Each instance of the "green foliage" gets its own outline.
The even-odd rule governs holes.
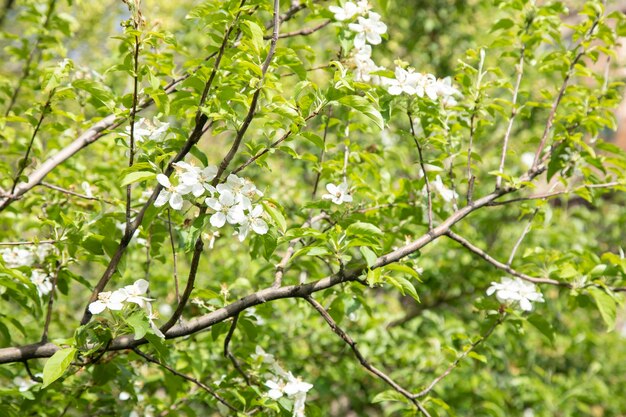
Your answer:
[[[340,21],[325,1],[280,2],[278,39],[272,40],[274,9],[270,1],[91,2],[22,0],[6,3],[0,22],[3,62],[0,88],[0,416],[59,415],[304,416],[412,416],[427,413],[432,416],[619,416],[626,408],[626,361],[624,357],[626,270],[624,251],[626,152],[612,141],[620,125],[615,110],[623,100],[620,45],[626,33],[626,15],[598,1],[542,2],[519,0],[478,1],[386,0],[370,4],[386,25],[380,44],[369,41],[373,68],[362,74],[355,51],[357,15]],[[422,94],[392,91],[401,71],[421,77]],[[518,300],[497,288],[515,277],[530,286],[513,288]],[[117,307],[110,297],[122,294],[125,300]],[[101,311],[91,308],[96,300],[108,305]]]

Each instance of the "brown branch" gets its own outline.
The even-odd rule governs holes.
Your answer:
[[[132,348],[133,352],[140,356],[149,362],[153,363],[165,369],[171,373],[188,381],[193,383],[208,393],[214,398],[235,413],[239,413],[239,410],[231,404],[218,394],[210,387],[197,379],[182,373],[178,371],[170,366],[143,352],[137,348]]]
[[[533,168],[537,167],[540,162],[540,158],[547,141],[548,136],[553,124],[559,104],[564,96],[574,69],[578,62],[584,55],[586,51],[584,48],[579,52],[578,52],[570,64],[562,84],[550,111],[545,128],[535,155],[532,167]],[[574,51],[578,50],[582,46],[584,42],[588,41],[590,36],[595,30],[602,16],[602,14],[596,18],[588,31],[578,45],[574,49]]]
[[[211,184],[215,186],[219,182],[222,175],[232,161],[238,151],[244,136],[250,125],[255,115],[258,99],[260,95],[263,84],[272,59],[274,55],[279,34],[279,14],[280,0],[274,0],[273,16],[274,22],[273,29],[273,33],[268,54],[261,68],[262,72],[261,78],[258,86],[252,98],[250,107],[244,120],[238,130],[232,145],[228,152],[219,165],[216,175]]]
[[[425,182],[425,185],[427,193],[427,200],[428,220],[429,230],[432,230],[433,226],[433,217],[432,198],[430,184],[424,162],[423,153],[415,132],[414,124],[410,110],[407,114],[409,119],[410,125],[411,134],[418,151],[419,162]]]
[[[177,268],[177,258],[176,247],[174,241],[172,227],[171,219],[170,208],[167,209],[168,221],[168,231],[170,244],[172,253],[173,263],[173,270],[175,289],[175,294],[177,302],[180,303],[181,301],[179,290],[179,284]]]
[[[54,298],[57,288],[58,278],[62,266],[57,260],[57,267],[56,267],[52,283],[52,287],[50,293],[48,301],[46,316],[44,326],[40,342],[45,344],[48,340],[48,335],[49,327],[51,322]]]
[[[129,168],[134,165],[135,151],[135,120],[137,111],[139,87],[139,77],[138,70],[139,52],[140,46],[139,37],[135,34],[134,39],[133,64],[134,64],[133,79],[132,107],[130,115],[129,156],[128,165]],[[125,215],[126,221],[125,234],[133,236],[134,230],[131,234],[132,225],[131,216],[132,192],[132,182],[126,186],[126,206]],[[139,28],[139,20],[134,18],[134,28],[136,32]],[[136,13],[140,16],[139,3],[135,6],[137,7]]]
[[[520,236],[513,247],[507,262],[507,265],[511,265],[516,254],[522,242],[525,237],[529,232],[532,225],[532,223],[538,212],[538,207],[533,212],[525,227]]]
[[[579,186],[572,189],[551,192],[539,194],[534,195],[525,197],[520,197],[502,201],[494,201],[487,206],[499,206],[517,202],[535,200],[543,199],[547,199],[552,197],[559,196],[571,193],[584,188],[599,189],[605,188],[609,188],[626,185],[617,181],[612,182],[597,184],[584,184]]]
[[[314,300],[310,295],[304,298],[320,314],[330,327],[345,343],[349,345],[355,356],[361,365],[370,372],[383,381],[414,404],[424,416],[429,416],[429,414],[411,392],[405,389],[383,372],[368,362],[357,347],[356,342],[342,329],[338,325],[321,304]]]
[[[517,114],[518,114],[517,102],[518,94],[521,83],[524,66],[525,43],[520,50],[520,58],[516,67],[517,77],[513,92],[512,104],[512,108],[505,135],[503,141],[499,169],[498,173],[503,173],[509,139],[511,134],[513,124]],[[496,179],[496,188],[500,188],[502,183],[502,177],[499,175]]]
[[[310,28],[303,29],[296,31],[289,32],[281,34],[277,37],[280,39],[298,36],[307,36],[316,32],[320,30],[329,25],[333,21],[329,20],[314,27]],[[264,36],[265,40],[271,39],[271,36]]]
[[[244,379],[247,385],[250,386],[251,384],[250,378],[248,376],[243,370],[237,359],[234,355],[229,348],[231,341],[239,319],[239,313],[233,317],[233,320],[224,341],[224,345],[223,352],[224,356],[228,358],[231,362],[235,368]]]
[[[212,72],[208,79],[201,99],[198,106],[198,110],[196,114],[194,129],[183,146],[168,164],[163,174],[169,176],[174,170],[173,164],[182,160],[199,141],[208,128],[213,122],[208,123],[209,126],[204,127],[208,120],[208,116],[200,111],[214,80],[226,48],[227,43],[239,17],[241,12],[239,11],[231,24],[226,30],[222,43],[216,57]],[[161,185],[157,184],[150,197],[136,216],[131,228],[122,238],[108,266],[95,287],[89,300],[85,308],[81,321],[81,325],[86,324],[91,318],[91,314],[88,309],[89,304],[97,299],[98,295],[105,287],[113,275],[134,233],[140,226],[146,211],[154,202],[162,189]],[[242,6],[246,0],[242,0]]]
[[[193,290],[196,276],[198,271],[199,263],[204,246],[201,235],[196,240],[192,259],[185,289],[175,311],[171,317],[160,329],[161,332],[165,333],[175,324],[182,315],[182,313],[186,305]],[[204,213],[199,214],[203,215]]]

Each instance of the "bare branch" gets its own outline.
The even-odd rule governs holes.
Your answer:
[[[214,398],[232,411],[238,414],[239,410],[218,394],[210,387],[195,378],[182,373],[176,370],[170,366],[143,352],[137,348],[132,348],[133,352],[140,356],[149,362],[153,363],[165,369],[171,373],[193,383],[208,393]]]
[[[303,29],[296,31],[289,32],[281,34],[278,37],[279,39],[298,36],[307,36],[320,30],[329,25],[333,21],[329,20],[314,27],[310,28]],[[265,36],[264,39],[266,40],[271,39],[271,36]]]
[[[473,351],[491,335],[497,326],[501,324],[505,320],[505,315],[503,314],[498,317],[498,318],[488,330],[479,339],[474,342],[472,342],[468,348],[464,350],[462,354],[458,357],[455,360],[445,371],[431,382],[426,388],[415,395],[416,398],[420,398],[426,395],[442,380],[454,370],[466,356]]]
[[[538,207],[533,212],[525,227],[520,236],[516,242],[511,252],[506,265],[511,265],[518,249],[521,243],[530,230],[532,223],[538,212]]]
[[[433,219],[432,198],[430,184],[425,166],[421,147],[417,138],[414,127],[414,124],[411,112],[409,111],[407,115],[409,119],[411,134],[418,151],[419,161],[423,177],[425,181],[425,185],[427,193],[427,210],[429,230],[432,230],[433,226]]]
[[[347,344],[349,345],[355,356],[361,365],[370,372],[390,386],[396,391],[412,402],[424,416],[429,416],[429,414],[411,392],[405,389],[383,372],[369,363],[365,358],[357,347],[353,339],[342,329],[338,325],[321,304],[314,300],[310,295],[304,298],[308,303],[312,305],[324,319],[332,330]]]
[[[233,317],[231,325],[224,341],[224,345],[223,352],[224,356],[228,358],[232,363],[235,368],[244,379],[247,385],[250,386],[251,384],[250,378],[248,376],[243,370],[237,359],[234,355],[229,348],[231,341],[239,319],[239,313]]]

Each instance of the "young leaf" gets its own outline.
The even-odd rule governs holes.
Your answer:
[[[71,363],[77,351],[73,346],[69,348],[61,349],[54,353],[52,357],[50,357],[44,366],[43,373],[43,388],[45,388],[63,375]]]

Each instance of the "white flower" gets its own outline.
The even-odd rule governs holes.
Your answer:
[[[501,282],[492,282],[486,293],[488,295],[496,294],[496,298],[502,303],[509,304],[513,304],[518,303],[520,308],[525,311],[531,311],[533,307],[531,302],[544,302],[543,296],[542,294],[533,283],[525,281],[519,278],[512,279],[507,277],[502,277]]]
[[[32,270],[30,280],[36,286],[39,296],[46,295],[52,291],[52,283],[48,274],[46,274],[37,270]]]
[[[429,184],[432,190],[433,190],[439,194],[445,202],[450,202],[457,198],[458,198],[458,193],[446,187],[443,183],[441,177],[437,174],[435,181],[431,181]],[[426,196],[426,186],[422,190],[422,194]]]
[[[142,308],[146,308],[149,302],[153,300],[144,296],[148,290],[149,284],[145,279],[140,279],[131,285],[126,286],[120,290],[125,296],[125,301],[137,304]]]
[[[349,29],[357,33],[354,42],[354,46],[357,48],[361,48],[367,43],[374,45],[380,44],[382,41],[381,35],[387,32],[387,26],[380,19],[380,15],[374,12],[370,12],[368,18],[358,17],[358,23],[353,23],[349,24]]]
[[[362,48],[355,48],[352,57],[352,62],[355,68],[354,80],[361,82],[371,82],[374,84],[380,84],[380,76],[369,74],[384,69],[384,67],[378,67],[371,58],[371,52],[372,50],[370,45],[364,45]]]
[[[270,399],[276,400],[280,398],[284,395],[285,382],[283,381],[282,381],[269,380],[265,382],[265,387],[266,385],[270,389],[267,394]]]
[[[261,235],[266,234],[268,230],[268,226],[262,218],[263,212],[263,207],[260,205],[256,205],[245,217],[240,223],[238,234],[239,240],[242,241],[244,240],[248,233],[250,228],[256,233]]]
[[[7,248],[1,251],[4,262],[7,267],[12,268],[16,268],[24,266],[30,266],[34,263],[35,259],[34,254],[30,250],[24,249],[17,247]]]
[[[223,189],[220,193],[219,199],[214,198],[212,197],[206,198],[205,202],[210,208],[216,211],[211,217],[210,222],[214,227],[221,228],[228,220],[228,223],[233,224],[239,223],[245,219],[243,208],[237,204],[234,194],[227,189]]]
[[[289,379],[283,390],[286,395],[291,396],[298,394],[307,393],[313,386],[312,384],[304,382],[299,378],[294,377],[289,371]]]
[[[326,187],[328,194],[324,194],[322,197],[323,199],[332,200],[332,202],[339,205],[345,202],[352,202],[353,200],[352,196],[348,192],[348,185],[345,181],[338,186],[331,183],[327,184]]]
[[[38,384],[38,382],[30,378],[15,377],[12,382],[19,387],[18,388],[19,392],[26,392],[32,387]],[[43,373],[38,373],[34,375],[37,377],[43,377]]]
[[[533,165],[535,156],[534,153],[530,152],[526,152],[521,155],[521,161],[524,166],[526,169],[530,169]]]
[[[87,197],[93,197],[93,195],[90,184],[86,181],[83,181],[81,184],[81,188],[83,189],[84,193]]]
[[[255,349],[255,353],[251,354],[251,358],[255,361],[261,359],[261,362],[270,364],[275,362],[274,356],[264,351],[264,349],[257,345]]]
[[[421,80],[421,75],[413,71],[413,69],[406,70],[400,67],[396,67],[395,72],[395,79],[389,79],[386,83],[389,94],[394,95],[398,95],[405,93],[410,95],[417,94],[418,89],[418,85]]]
[[[416,95],[423,98],[425,93],[431,100],[437,100],[438,86],[437,81],[435,76],[431,74],[419,74],[419,80],[416,89]]]
[[[348,20],[355,16],[359,12],[356,4],[352,2],[348,1],[344,5],[340,7],[336,6],[330,6],[329,9],[334,15],[335,20],[340,21]]]
[[[219,193],[223,193],[225,191],[232,193],[235,199],[235,203],[240,204],[242,209],[250,210],[252,205],[252,199],[263,196],[263,193],[259,191],[251,181],[241,178],[231,173],[227,178],[226,182],[222,184],[218,184],[216,188]]]
[[[435,87],[436,95],[441,98],[443,105],[455,105],[456,103],[454,96],[462,94],[456,89],[452,86],[452,82],[451,77],[445,77],[447,78],[437,80]]]
[[[168,177],[163,174],[157,174],[157,180],[164,188],[159,194],[156,199],[154,203],[155,207],[160,207],[164,205],[168,202],[172,209],[176,210],[180,210],[182,208],[183,202],[182,196],[191,190],[185,190],[185,187],[179,187],[181,186],[174,187],[171,183]]]
[[[123,304],[126,299],[126,293],[118,290],[111,292],[110,291],[104,292],[100,292],[98,295],[98,299],[90,304],[88,308],[92,314],[98,314],[102,312],[106,309],[115,310],[120,310],[123,308],[124,304]]]
[[[152,330],[155,335],[163,339],[165,338],[165,335],[161,332],[159,328],[154,321],[154,320],[158,318],[158,314],[154,312],[153,311],[152,306],[150,302],[147,302],[145,308],[146,306],[147,313],[147,317]]]
[[[217,167],[210,165],[204,168],[200,168],[184,162],[176,162],[174,165],[178,172],[180,181],[196,198],[204,194],[205,190],[210,192],[212,195],[215,191],[215,188],[210,183],[217,173]]]
[[[120,393],[118,397],[120,399],[118,400],[125,401],[131,398],[131,394],[125,391],[123,391],[121,392]]]

